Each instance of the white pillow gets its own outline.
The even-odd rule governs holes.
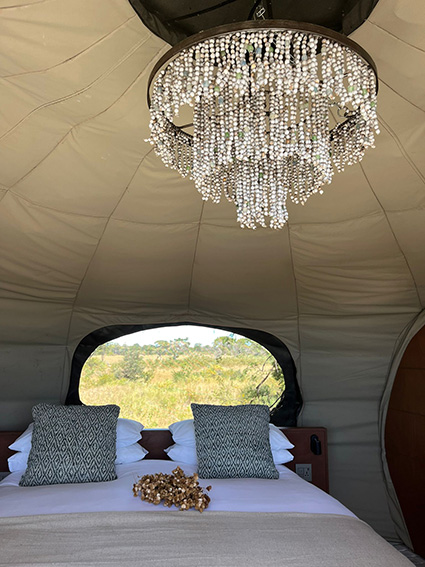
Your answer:
[[[193,419],[189,419],[173,423],[169,426],[169,430],[171,431],[174,442],[181,445],[192,447],[196,447]],[[269,427],[270,432],[269,439],[272,452],[282,449],[292,449],[294,446],[277,426],[270,424]]]
[[[197,458],[196,447],[187,445],[175,444],[165,449],[165,451],[171,460],[196,465],[198,464]],[[278,449],[272,450],[274,464],[284,464],[293,460],[294,458],[292,454],[288,450],[280,448]]]
[[[270,443],[272,450],[286,449],[290,449],[294,448],[294,446],[279,428],[273,424],[269,424],[270,436]]]
[[[171,460],[196,465],[198,464],[197,460],[196,447],[179,444],[175,444],[163,450],[167,453]]]
[[[119,418],[117,422],[117,437],[116,446],[117,448],[126,447],[135,443],[141,439],[141,432],[144,427],[141,423],[131,419]],[[8,448],[15,451],[29,452],[31,448],[31,444],[33,427],[33,422],[27,428]]]
[[[30,423],[26,430],[10,445],[9,444],[9,449],[16,451],[20,451],[29,452],[31,448],[31,443],[33,427],[33,423]]]
[[[116,446],[117,448],[126,447],[135,443],[141,439],[141,432],[144,427],[140,422],[134,420],[122,418],[119,418],[117,422],[117,437]]]
[[[122,447],[117,447],[115,464],[121,464],[130,463],[142,460],[149,452],[137,442],[128,446]]]
[[[273,449],[272,452],[274,464],[284,464],[289,462],[293,460],[294,456],[286,449]]]
[[[149,452],[138,443],[133,444],[128,446],[117,448],[116,455],[115,464],[122,464],[136,462],[142,460]],[[8,463],[9,471],[13,472],[27,469],[27,464],[29,453],[29,451],[24,451],[22,452],[18,452],[8,458]]]
[[[19,452],[15,454],[8,458],[8,467],[10,472],[25,470],[27,467],[28,455],[29,457],[29,451],[24,452]]]
[[[174,423],[169,426],[169,430],[171,431],[173,440],[177,444],[189,446],[195,446],[195,442],[194,419],[186,419],[188,420],[179,421]]]

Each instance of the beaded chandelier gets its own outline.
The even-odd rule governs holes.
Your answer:
[[[236,205],[237,219],[242,227],[270,226],[275,229],[283,228],[288,219],[287,198],[303,205],[313,193],[322,193],[323,186],[331,182],[334,172],[361,160],[367,147],[374,147],[374,134],[379,133],[376,109],[377,75],[373,60],[359,45],[334,31],[314,25],[278,20],[263,20],[223,26],[199,33],[176,45],[159,60],[149,79],[148,95],[151,117],[151,142],[164,164],[191,178],[204,199],[219,202],[222,194]],[[192,107],[193,123],[178,126],[177,119],[184,106]]]

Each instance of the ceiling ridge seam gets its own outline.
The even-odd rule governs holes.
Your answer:
[[[381,216],[381,212],[377,210],[378,211],[373,211],[363,214],[359,216],[353,217],[346,219],[331,221],[327,221],[313,222],[315,221],[307,222],[292,222],[292,227],[301,226],[334,225],[344,224],[345,223],[349,223],[367,218],[370,218],[376,216]],[[354,168],[356,164],[355,163]]]
[[[369,187],[377,202],[381,208],[387,222],[389,228],[393,236],[395,243],[404,259],[407,268],[410,274],[416,294],[419,306],[422,308],[422,304],[421,299],[414,275],[406,256],[395,234],[394,230],[386,212],[371,183],[364,169],[363,164],[359,163],[361,169],[364,177]]]
[[[115,34],[119,29],[124,27],[132,20],[138,16],[132,16],[121,24],[94,42],[89,45],[84,49],[73,55],[64,60],[54,64],[49,67],[45,67],[42,69],[37,69],[34,71],[24,71],[21,73],[13,73],[10,75],[0,75],[0,80],[4,80],[14,84],[10,79],[13,79],[17,77],[23,77],[27,75],[36,75],[49,72],[50,71],[77,59],[93,49],[96,46],[106,40],[111,36]]]
[[[44,205],[32,200],[27,197],[20,194],[19,192],[12,188],[11,188],[6,191],[8,192],[31,206],[69,216],[73,216],[83,218],[91,218],[99,220],[105,219],[104,220],[108,219],[108,215],[104,215],[100,216],[92,215],[81,213],[77,213],[69,211],[65,211],[57,208]]]
[[[153,222],[141,221],[132,219],[128,219],[114,216],[111,220],[118,221],[118,222],[134,224],[148,226],[183,226],[188,227],[198,225],[199,221],[200,220],[196,220],[184,222]],[[203,223],[206,224],[208,223]]]
[[[79,52],[51,66],[44,68],[31,71],[27,71],[19,73],[15,73],[8,75],[0,75],[0,79],[9,79],[29,75],[35,75],[47,72],[63,65],[78,58],[84,54],[89,51],[95,46],[99,44],[117,32],[121,28],[126,26],[128,22],[132,20],[138,16],[132,16],[126,20],[97,40]]]
[[[391,315],[402,316],[410,316],[418,313],[416,308],[412,307],[409,309],[405,308],[401,311],[387,311],[384,313],[380,311],[371,311],[370,308],[367,312],[357,313],[350,312],[337,314],[335,313],[325,315],[328,321],[338,321],[343,319],[345,321],[353,319],[358,320],[371,317],[371,316],[380,318],[385,317],[390,313]],[[230,314],[233,320],[238,322],[239,326],[247,328],[253,325],[257,325],[282,323],[282,321],[295,321],[298,315],[294,314],[284,318],[280,317],[276,318],[252,318],[246,319],[237,314]],[[178,312],[178,317],[187,316],[193,317],[194,313],[198,316],[216,320],[218,315],[221,318],[225,316],[228,320],[229,314],[219,314],[197,309],[198,310],[187,313],[186,309],[180,308],[184,310]],[[307,311],[299,318],[308,321],[323,321],[324,313],[322,312]],[[82,306],[77,306],[74,310],[75,313],[92,314],[99,314],[99,309],[92,309]],[[158,317],[162,315],[160,311],[149,313],[149,317]],[[129,304],[129,310],[134,310],[135,302]],[[109,314],[110,312],[106,310],[102,310],[102,314]],[[324,352],[317,348],[314,352]],[[131,314],[127,312],[123,316]],[[69,304],[66,304],[67,309]]]
[[[0,11],[5,10],[14,9],[18,9],[22,8],[31,7],[35,5],[45,3],[50,1],[52,0],[38,0],[38,1],[26,3],[26,4],[7,6],[0,7]]]
[[[96,78],[90,83],[78,90],[53,100],[46,102],[31,110],[28,114],[23,117],[15,124],[0,136],[0,141],[15,131],[18,127],[32,116],[41,110],[45,109],[71,99],[84,93],[94,87],[98,83],[102,81],[115,71],[115,70],[143,46],[149,38],[149,37],[144,40],[139,42],[110,68]]]
[[[39,203],[23,195],[12,186],[12,188],[2,187],[0,185],[0,189],[5,193],[1,196],[0,201],[9,193],[28,204],[37,208],[54,212],[67,216],[73,216],[83,218],[90,218],[98,220],[104,220],[108,219],[119,222],[133,224],[148,226],[182,226],[189,227],[199,223],[199,221],[177,222],[149,222],[123,218],[114,216],[110,218],[110,215],[93,215],[82,213],[78,213],[64,210]],[[325,224],[330,225],[347,223],[366,218],[376,216],[382,216],[381,211],[370,211],[372,212],[359,216],[335,221],[311,222],[291,222],[292,226],[309,226]],[[221,228],[237,231],[240,230],[240,226],[228,226],[204,221],[203,224],[210,227]],[[425,207],[414,207],[406,209],[390,209],[387,211],[393,213],[404,212],[414,210],[425,210]],[[151,152],[147,152],[146,156]],[[271,228],[268,232],[272,232]]]
[[[70,316],[66,338],[66,343],[68,344],[70,336],[71,327],[73,318],[74,309],[80,293],[81,289],[94,258],[104,235],[114,212],[117,208],[121,202],[124,196],[127,192],[132,182],[147,156],[153,151],[153,147],[147,154],[145,154],[136,167],[119,199],[118,199],[114,208],[110,214],[107,218],[104,226],[100,236],[92,254],[87,264],[86,268],[75,293],[74,301],[72,303],[71,311]]]
[[[414,211],[424,211],[425,209],[425,205],[421,205],[423,206],[417,206],[405,208],[397,209],[393,209],[387,208],[386,211],[388,213],[392,213],[394,214],[407,212]]]
[[[204,211],[205,201],[202,201],[201,211],[199,217],[197,233],[195,243],[194,252],[192,260],[190,279],[189,284],[187,304],[187,313],[190,314],[191,298],[192,286],[193,282],[194,268],[197,252],[199,240],[200,231],[202,218]]]
[[[406,160],[424,184],[425,184],[425,178],[411,158],[404,147],[402,143],[398,137],[388,124],[384,120],[381,115],[378,115],[379,121],[381,124],[387,131],[395,141]]]
[[[304,221],[300,222],[296,222],[292,221],[292,226],[309,226],[326,224],[326,225],[347,223],[369,217],[377,216],[381,216],[381,211],[373,211],[357,217],[353,217],[336,221],[308,222]],[[113,220],[129,223],[138,224],[149,226],[190,226],[196,224],[198,221],[180,222],[170,222],[166,223],[160,222],[153,222],[139,221],[131,219],[127,219],[118,217],[114,217]],[[211,222],[204,220],[202,224],[205,226],[229,230],[237,232],[241,230],[239,225],[224,225]],[[271,234],[276,234],[275,229],[266,228],[265,230]],[[259,232],[262,229],[258,229]]]
[[[376,27],[394,38],[402,43],[411,47],[425,54],[425,50],[412,44],[401,38],[397,36],[393,33],[376,23],[369,18],[367,21],[375,27]]]
[[[134,86],[147,72],[151,65],[146,66],[124,91],[110,105],[99,112],[73,125],[68,131],[53,147],[43,158],[26,173],[14,183],[10,188],[13,188],[27,177],[39,166],[52,155],[55,150],[62,144],[71,133],[79,127],[96,119],[103,114],[107,112],[125,96]]]
[[[380,78],[378,83],[382,83],[384,85],[394,93],[398,96],[404,100],[409,104],[413,106],[419,110],[425,113],[425,109],[419,106],[410,100],[394,89],[387,83]]]
[[[0,297],[9,301],[14,301],[36,303],[40,303],[52,305],[60,305],[68,307],[72,304],[73,297],[71,293],[69,296],[69,299],[65,297],[61,299],[48,299],[42,296],[38,296],[33,294],[15,291],[11,291],[3,286],[0,289]]]

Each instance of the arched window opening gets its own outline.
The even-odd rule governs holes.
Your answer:
[[[167,427],[171,422],[191,417],[190,402],[230,405],[245,403],[262,403],[271,407],[271,419],[275,424],[294,426],[302,403],[301,396],[295,375],[295,366],[287,348],[280,340],[270,334],[254,330],[173,325],[161,326],[151,325],[105,327],[88,335],[77,348],[73,359],[69,392],[66,404],[99,404],[115,403],[121,406],[121,416],[140,420],[148,427]]]

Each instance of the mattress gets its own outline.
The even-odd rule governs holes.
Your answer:
[[[284,466],[278,466],[279,479],[227,479],[199,480],[202,486],[211,485],[211,505],[201,514],[193,510],[182,512],[144,502],[132,494],[132,485],[141,475],[159,472],[169,473],[179,464],[187,475],[196,471],[195,466],[169,461],[146,460],[117,467],[118,480],[107,482],[27,487],[18,487],[22,471],[13,473],[0,482],[0,538],[1,544],[0,565],[34,567],[44,565],[67,567],[170,567],[263,567],[409,567],[410,562],[339,502],[316,487],[303,480]]]
[[[11,473],[0,484],[0,517],[23,516],[53,514],[103,512],[155,512],[171,509],[153,505],[133,496],[132,486],[140,476],[160,472],[169,473],[179,465],[186,474],[190,475],[196,472],[196,466],[167,460],[143,460],[139,462],[116,466],[118,480],[107,482],[40,486],[36,487],[19,487],[19,481],[23,471]],[[204,515],[210,511],[231,512],[260,512],[265,513],[294,512],[320,514],[335,514],[354,517],[353,513],[330,495],[303,480],[283,465],[278,465],[279,479],[273,480],[248,478],[238,479],[200,479],[200,485],[205,487],[211,484],[212,488],[208,494],[211,498],[211,503]]]

